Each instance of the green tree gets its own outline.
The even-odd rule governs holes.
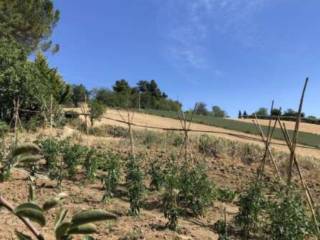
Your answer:
[[[212,109],[212,115],[215,117],[223,118],[226,117],[226,112],[218,106],[213,106]]]
[[[60,14],[58,10],[55,9],[52,0],[30,0],[26,1],[16,0],[2,0],[0,3],[0,38],[10,39],[11,41],[15,41],[19,44],[26,50],[28,54],[39,47],[40,43],[46,40],[44,47],[45,49],[51,48],[52,42],[48,41],[53,29],[56,25],[59,19]],[[54,46],[55,50],[58,47]]]
[[[78,107],[80,102],[85,102],[86,99],[88,95],[88,92],[84,85],[80,84],[81,85],[73,85],[72,88],[72,100],[74,104],[75,107]]]
[[[92,100],[89,105],[90,109],[90,116],[91,126],[95,125],[94,124],[94,121],[100,118],[101,118],[105,111],[105,106],[100,102],[96,100]]]
[[[208,112],[206,104],[202,102],[198,102],[197,104],[196,102],[195,112],[196,114],[201,115],[208,115]]]
[[[266,108],[262,107],[258,109],[255,113],[258,117],[267,117],[268,115],[268,109]]]
[[[122,79],[121,80],[117,80],[114,85],[113,88],[114,92],[119,93],[129,93],[131,89],[128,82],[126,80]]]
[[[280,109],[274,108],[273,108],[271,112],[271,115],[274,116],[281,116],[282,115],[282,111],[280,107]]]

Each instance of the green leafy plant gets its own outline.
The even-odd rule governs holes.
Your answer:
[[[111,152],[109,152],[105,154],[106,162],[104,166],[103,165],[103,170],[107,172],[103,179],[102,178],[104,185],[105,189],[105,193],[103,197],[103,201],[105,201],[110,198],[114,196],[115,191],[119,181],[120,173],[120,159],[118,155]]]
[[[96,173],[98,168],[99,154],[94,148],[89,148],[85,156],[84,165],[86,173],[86,176],[89,181],[94,181],[96,178]]]
[[[151,178],[150,187],[151,189],[155,189],[155,190],[159,191],[161,186],[163,185],[165,181],[165,177],[162,169],[160,164],[159,161],[155,160],[157,161],[152,161],[150,165],[150,168],[148,172]]]
[[[73,215],[69,221],[66,220],[67,214],[67,210],[61,208],[56,218],[52,234],[56,240],[72,240],[74,235],[92,234],[97,232],[97,229],[93,222],[116,219],[116,216],[103,210],[93,209],[95,210],[84,210]],[[46,226],[47,221],[45,215],[49,210],[58,206],[59,206],[65,194],[59,194],[59,195],[44,202],[42,206],[34,202],[23,203],[16,207],[14,207],[0,195],[0,206],[4,207],[14,215],[19,218],[22,222],[38,240],[43,240],[45,239],[41,232],[32,225],[33,221],[42,227]],[[15,230],[16,235],[19,240],[30,240],[33,238],[17,230]],[[93,239],[87,236],[83,239]]]
[[[42,150],[44,157],[46,161],[46,166],[48,170],[49,174],[49,177],[53,179],[57,177],[59,170],[59,157],[61,149],[61,145],[60,142],[53,138],[49,138],[41,140],[38,144],[40,145],[40,146]]]
[[[197,164],[191,169],[185,167],[181,168],[179,176],[179,203],[182,207],[189,208],[195,216],[203,215],[206,208],[211,205],[214,198],[214,187],[213,183],[209,179],[205,167],[201,164]]]
[[[249,237],[250,232],[258,232],[259,217],[264,209],[265,204],[265,200],[262,193],[262,186],[260,182],[256,182],[249,186],[247,191],[240,195],[239,204],[239,213],[236,215],[235,220],[236,225],[239,226],[243,237],[246,239]]]
[[[68,177],[71,178],[73,178],[75,176],[76,172],[76,168],[79,164],[80,165],[82,159],[85,153],[88,151],[86,147],[76,144],[70,144],[70,143],[67,138],[67,140],[64,140],[62,144],[62,156],[64,164],[66,165]]]
[[[177,171],[176,167],[172,165],[169,169],[165,176],[165,180],[164,184],[165,188],[165,191],[162,198],[162,207],[165,218],[168,219],[167,227],[171,230],[175,231],[177,228],[178,223],[178,219],[180,212],[180,210],[177,203],[179,190],[178,189],[179,185],[179,181],[176,175]]]
[[[27,144],[23,144],[19,145],[12,150],[10,152],[5,158],[3,165],[0,170],[0,181],[4,181],[8,179],[10,176],[12,167],[17,166],[17,165],[24,166],[30,168],[30,170],[34,167],[37,162],[42,159],[41,150],[37,145],[30,143],[25,143]]]
[[[291,189],[288,194],[282,193],[284,192],[279,193],[279,197],[278,201],[271,204],[270,213],[271,224],[270,229],[270,233],[271,239],[276,240],[276,239],[291,240],[293,239],[298,240],[303,240],[307,235],[311,234],[312,227],[311,226],[311,220],[306,211],[306,207],[303,202],[299,193],[296,192]]]
[[[224,220],[218,220],[214,225],[213,227],[215,231],[219,234],[218,240],[229,240],[230,238],[228,236],[228,226],[226,221]]]
[[[226,188],[218,188],[217,191],[217,199],[220,201],[225,202],[229,202],[227,203],[233,202],[237,194],[236,192]]]
[[[136,216],[139,214],[141,205],[141,200],[143,195],[144,189],[143,178],[143,174],[140,168],[138,160],[133,157],[130,157],[128,161],[127,168],[127,177],[128,193],[130,204],[130,208],[129,213],[132,215]]]

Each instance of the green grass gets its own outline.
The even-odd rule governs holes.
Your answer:
[[[209,125],[230,130],[234,130],[240,132],[256,135],[260,135],[258,131],[253,123],[248,123],[230,119],[216,118],[211,116],[193,115],[193,122],[198,123]],[[306,132],[299,132],[298,143],[304,145],[313,147],[320,148],[320,135]],[[178,119],[178,116],[176,112],[165,111],[159,110],[142,110],[146,113],[171,118]],[[282,135],[281,129],[277,128],[273,135],[273,139],[284,140],[283,133]],[[264,132],[266,133],[268,128],[267,126],[261,126]],[[288,130],[290,136],[292,136],[293,132],[292,130]]]

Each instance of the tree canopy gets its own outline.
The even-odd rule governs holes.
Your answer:
[[[24,48],[28,54],[32,51],[40,47],[40,43],[44,43],[42,46],[45,50],[51,47],[52,43],[49,38],[54,28],[59,20],[60,15],[59,11],[55,9],[52,0],[30,0],[26,1],[22,0],[0,0],[0,38],[10,39],[12,41],[16,41],[20,46]],[[58,47],[54,46],[55,52]]]

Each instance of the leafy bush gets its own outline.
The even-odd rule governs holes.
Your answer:
[[[80,164],[85,152],[89,151],[87,149],[87,148],[77,144],[71,144],[68,139],[67,139],[62,142],[62,156],[64,164],[66,164],[68,175],[69,178],[73,178],[75,176],[76,172],[76,167]]]
[[[179,183],[179,179],[177,177],[177,170],[176,166],[172,165],[168,170],[168,171],[165,176],[165,182],[164,184],[165,188],[165,192],[163,195],[162,202],[162,206],[164,215],[168,220],[167,227],[171,230],[175,231],[177,227],[178,223],[178,219],[180,212],[180,210],[177,203]]]
[[[89,148],[85,156],[84,167],[85,167],[86,175],[87,179],[90,181],[94,181],[96,177],[96,172],[98,168],[99,154],[94,148]]]
[[[279,202],[273,203],[270,208],[271,228],[271,239],[276,240],[280,239],[287,240],[293,240],[291,239],[299,240],[303,240],[307,235],[311,233],[311,229],[310,220],[306,212],[305,206],[301,198],[300,194],[296,193],[291,190],[288,195],[283,193],[283,192],[279,194]]]
[[[138,160],[132,157],[128,160],[127,169],[127,177],[128,193],[129,197],[130,207],[129,213],[135,216],[139,214],[141,205],[141,200],[143,195],[144,189],[143,178],[143,174],[140,168]]]
[[[262,193],[262,186],[259,182],[251,184],[247,191],[240,195],[239,204],[239,213],[236,215],[235,220],[236,225],[240,227],[243,236],[247,239],[251,231],[258,232],[259,218],[265,206],[265,200]]]
[[[218,220],[214,225],[213,227],[215,231],[219,234],[219,236],[218,240],[229,240],[230,238],[228,236],[228,228],[227,224],[225,220]]]
[[[188,208],[192,211],[194,215],[198,216],[204,214],[204,210],[212,203],[214,196],[214,186],[207,176],[206,171],[203,165],[197,164],[194,168],[190,169],[183,167],[180,172],[179,179],[179,204],[184,207]]]
[[[104,113],[106,108],[105,109],[105,105],[100,102],[96,100],[92,100],[89,105],[90,109],[90,113],[89,111],[90,116],[91,126],[95,125],[94,124],[94,121],[100,119]]]
[[[237,194],[236,192],[226,188],[222,189],[223,188],[218,188],[217,191],[217,198],[219,201],[226,202],[233,202]]]
[[[212,157],[217,158],[224,152],[224,146],[222,145],[222,141],[218,140],[220,139],[211,138],[207,135],[201,135],[199,139],[199,143],[198,148],[200,153],[210,156],[214,156]]]
[[[105,154],[106,162],[103,167],[103,170],[107,172],[106,176],[103,178],[103,182],[105,187],[105,193],[103,197],[103,201],[106,201],[108,198],[113,197],[114,194],[119,181],[120,173],[120,159],[118,155],[111,152],[109,152]]]
[[[3,137],[9,130],[9,126],[4,122],[0,121],[0,137]]]
[[[165,181],[165,177],[163,171],[163,170],[161,167],[161,165],[158,160],[156,160],[151,162],[150,168],[148,172],[151,178],[150,187],[151,189],[155,189],[155,190],[159,191],[161,186],[163,185]]]
[[[60,142],[53,138],[49,138],[39,141],[38,143],[40,146],[42,150],[44,157],[46,160],[46,166],[48,170],[50,178],[56,178],[58,174],[59,168],[58,164],[59,165],[58,161],[61,149],[61,145]]]

